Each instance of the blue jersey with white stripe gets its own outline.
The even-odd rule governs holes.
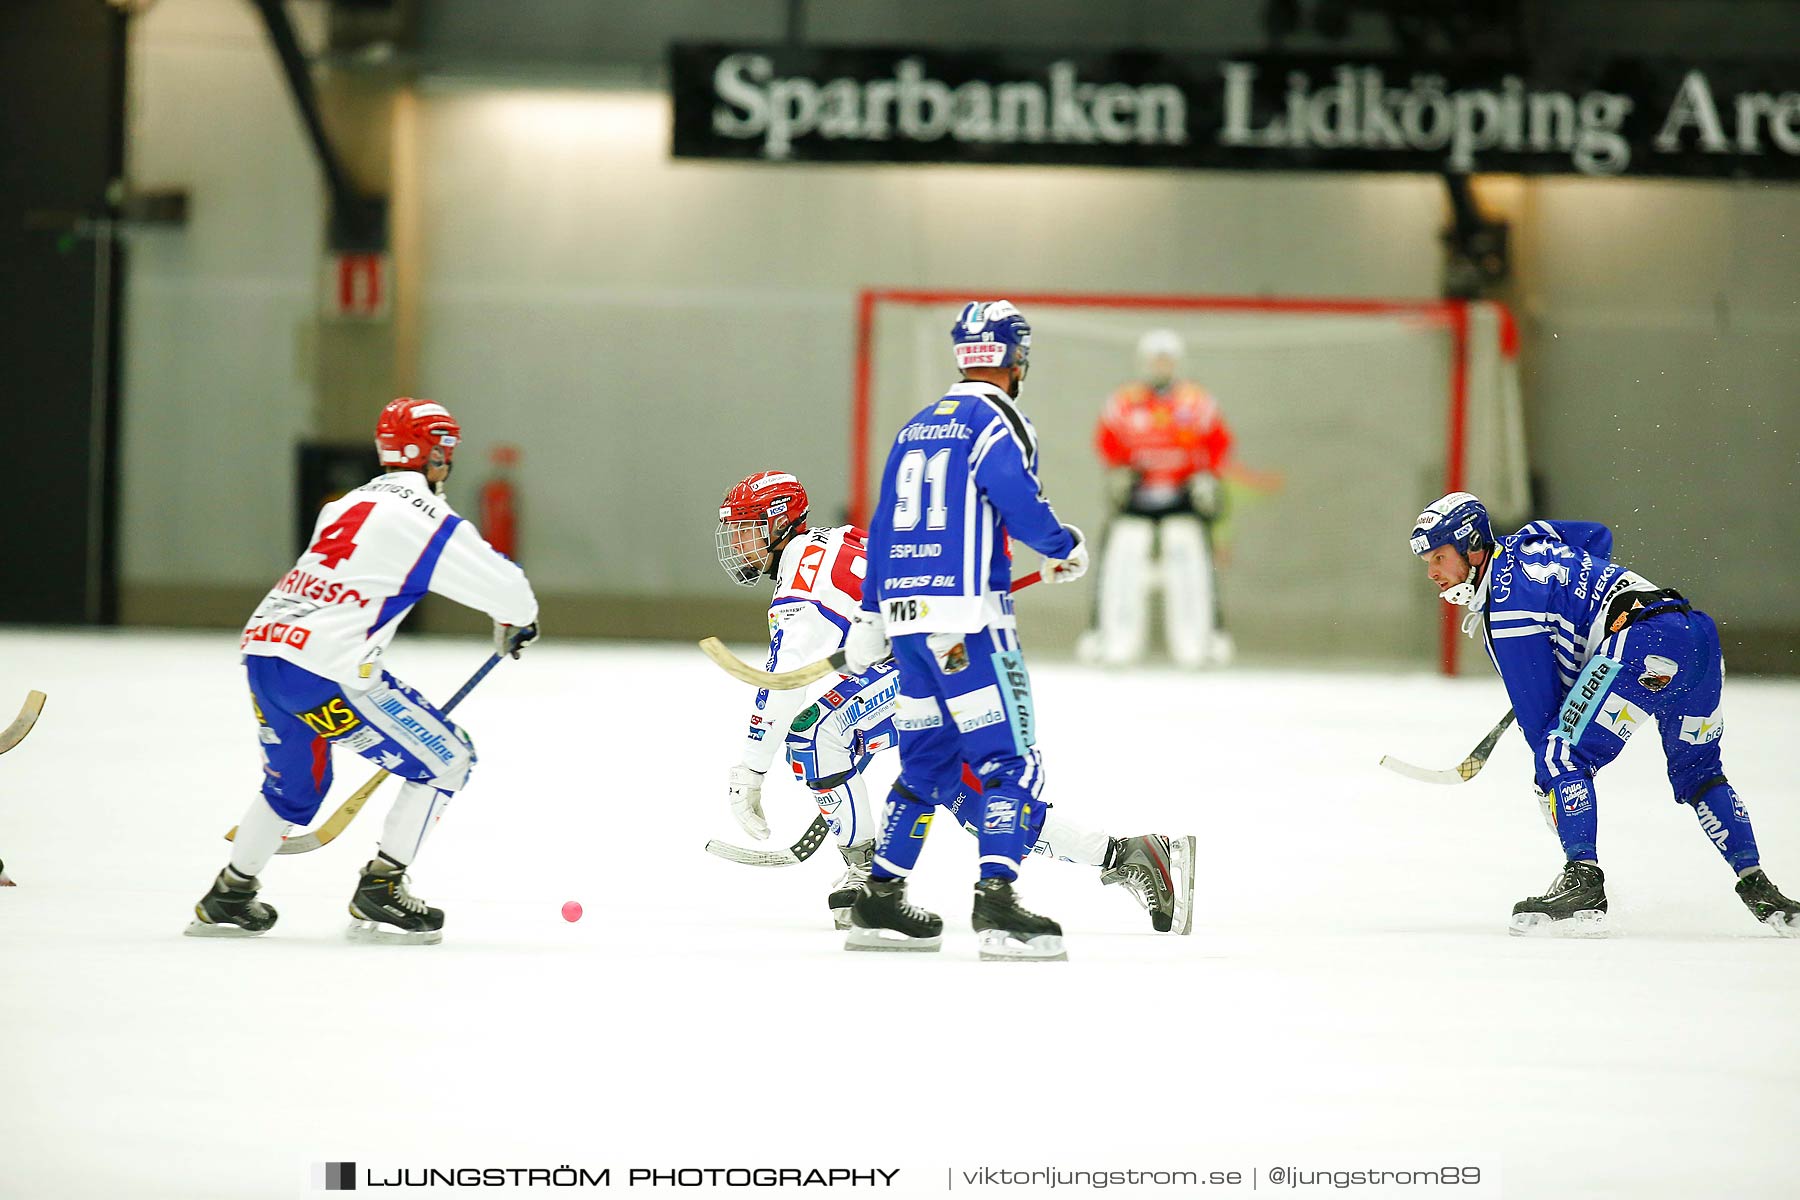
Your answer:
[[[1608,635],[1604,618],[1610,604],[1622,591],[1653,590],[1655,585],[1607,558],[1612,548],[1612,533],[1604,524],[1586,522],[1536,521],[1497,542],[1473,609],[1483,612],[1487,650],[1508,691],[1520,729],[1535,753],[1541,754],[1558,725],[1558,717],[1576,679]]]
[[[1013,622],[1010,596],[1011,568],[1004,539],[1009,535],[1047,557],[1065,558],[1076,545],[1043,495],[1037,475],[1037,438],[1032,426],[1005,391],[988,383],[964,381],[914,417],[899,431],[887,460],[876,505],[869,522],[868,571],[862,608],[883,613],[890,636],[929,632],[971,632],[986,627],[1009,627]]]

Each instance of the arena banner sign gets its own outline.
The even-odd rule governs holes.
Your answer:
[[[676,44],[670,48],[675,156],[786,162],[876,162],[1552,174],[1800,179],[1800,59],[1734,62],[1617,58],[1543,67],[1520,61],[1021,51],[981,52]]]

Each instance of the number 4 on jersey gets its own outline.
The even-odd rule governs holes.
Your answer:
[[[321,555],[321,567],[331,570],[350,557],[356,549],[355,537],[375,507],[374,501],[364,501],[350,507],[337,520],[320,532],[319,537],[307,552]]]

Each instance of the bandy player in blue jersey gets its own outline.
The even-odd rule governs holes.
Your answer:
[[[1030,326],[1010,301],[967,304],[951,329],[952,349],[963,380],[919,412],[897,433],[870,519],[863,601],[846,640],[847,670],[860,674],[891,651],[901,677],[894,718],[902,767],[887,801],[869,882],[851,909],[850,949],[938,949],[943,921],[905,900],[905,879],[916,862],[935,809],[955,802],[965,761],[980,780],[982,792],[977,831],[981,857],[972,918],[984,958],[1065,960],[1060,925],[1022,908],[1012,890],[1019,865],[1044,818],[1042,760],[1037,749],[1029,680],[1015,631],[1008,538],[1017,539],[1044,556],[1043,577],[1050,583],[1071,582],[1087,570],[1088,552],[1080,531],[1060,522],[1038,483],[1037,435],[1017,404],[1030,359]]]
[[[1737,875],[1736,892],[1754,917],[1784,936],[1800,936],[1800,907],[1782,895],[1764,872],[1749,814],[1724,772],[1721,756],[1723,660],[1715,622],[1672,589],[1661,588],[1609,559],[1614,537],[1603,523],[1535,520],[1508,537],[1494,538],[1486,509],[1474,495],[1458,491],[1433,502],[1416,520],[1409,543],[1445,602],[1468,607],[1464,631],[1480,630],[1534,758],[1535,783],[1548,820],[1561,841],[1567,863],[1546,893],[1515,904],[1510,932],[1604,935],[1608,903],[1596,849],[1598,795],[1594,775],[1617,756],[1639,727],[1655,718],[1675,800],[1693,809],[1701,829]]]
[[[875,755],[897,743],[894,722],[900,682],[893,662],[882,662],[861,675],[830,674],[807,689],[758,691],[727,786],[731,811],[745,831],[760,841],[770,836],[762,805],[763,783],[779,751],[829,822],[847,869],[827,899],[837,929],[850,929],[850,909],[870,875],[879,825],[863,773]],[[796,474],[762,470],[732,485],[721,502],[715,538],[719,561],[732,582],[748,587],[774,581],[766,620],[770,634],[767,671],[786,671],[840,651],[863,597],[867,533],[853,526],[811,527],[809,494]],[[1098,867],[1101,884],[1119,884],[1147,909],[1157,932],[1191,932],[1196,837],[1153,834],[1115,837],[1070,820],[1060,806],[1045,805],[1042,823],[1033,823],[1026,850],[1049,859]],[[978,833],[982,792],[974,774],[965,769],[962,785],[946,813],[971,833]]]

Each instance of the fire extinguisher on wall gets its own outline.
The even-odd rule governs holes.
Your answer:
[[[519,460],[518,447],[508,444],[498,444],[491,449],[490,458],[493,471],[479,490],[479,527],[484,537],[496,550],[514,560],[518,559],[517,501],[513,472]]]

